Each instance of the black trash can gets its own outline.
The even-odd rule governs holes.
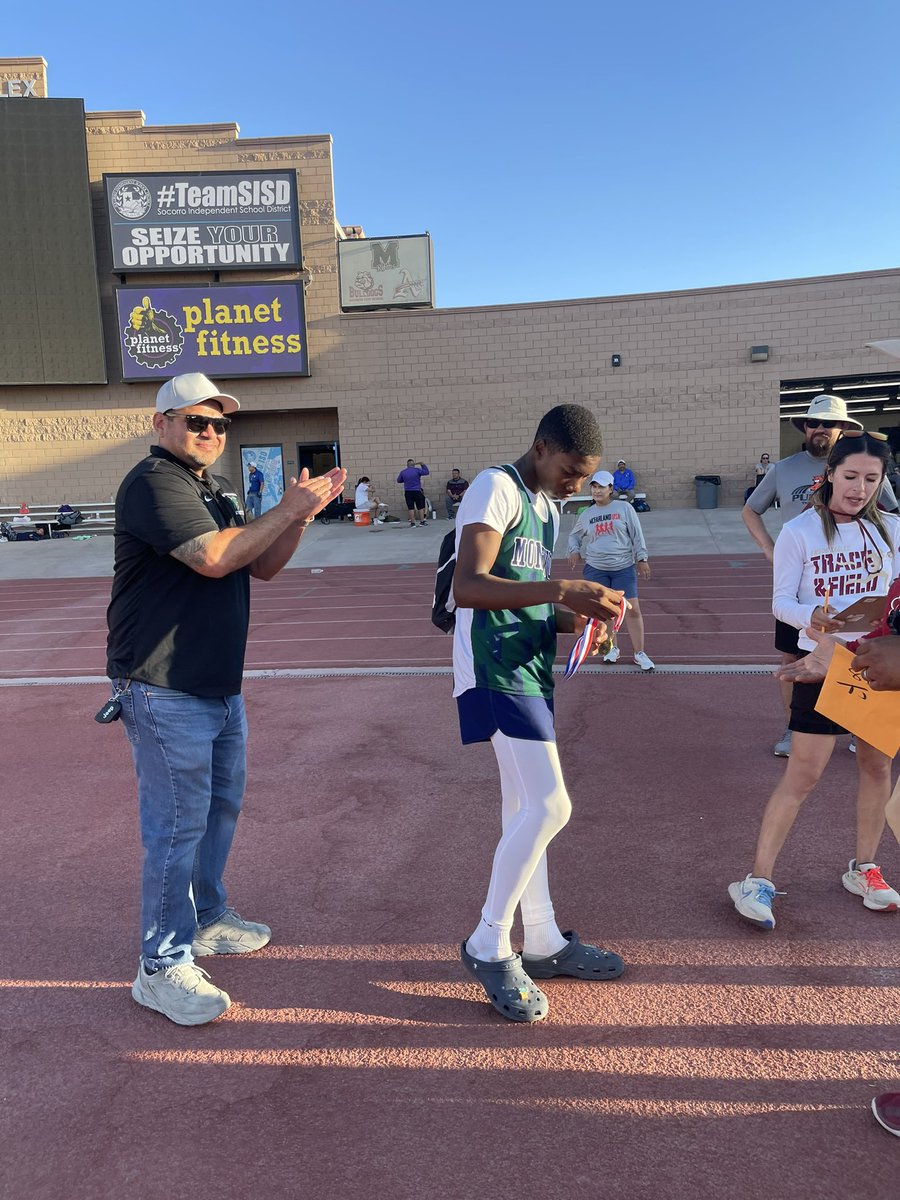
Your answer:
[[[717,475],[696,475],[694,479],[696,492],[696,505],[698,509],[714,509],[718,507],[718,488],[721,484],[721,477]]]

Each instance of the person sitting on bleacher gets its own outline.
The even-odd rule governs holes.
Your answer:
[[[465,492],[469,486],[468,481],[462,477],[458,468],[453,468],[451,476],[445,486],[445,501],[448,520],[452,520]]]
[[[630,503],[634,501],[636,482],[634,474],[627,466],[626,461],[619,459],[617,468],[613,475],[614,496],[618,499],[625,496]]]

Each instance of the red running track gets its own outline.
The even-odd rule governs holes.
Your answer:
[[[433,627],[429,619],[434,572],[431,564],[290,569],[269,583],[254,582],[246,670],[334,667],[441,667],[451,662],[451,639]],[[700,556],[656,558],[651,581],[639,585],[648,652],[658,665],[765,665],[778,661],[772,645],[771,570],[762,557]],[[68,579],[59,581],[31,580],[0,583],[0,677],[11,679],[103,674],[105,670],[105,617],[110,579]],[[627,634],[623,633],[623,663],[629,661]],[[560,577],[567,569],[562,559],[554,565]],[[570,642],[560,643],[567,654]]]
[[[235,1005],[210,1027],[180,1028],[132,1003],[128,990],[137,961],[140,852],[130,755],[121,726],[100,727],[89,718],[107,693],[103,684],[0,688],[0,723],[8,733],[0,823],[0,1194],[4,1200],[160,1200],[184,1193],[229,1200],[451,1200],[532,1196],[557,1200],[717,1200],[744,1195],[770,1200],[897,1200],[900,1144],[875,1124],[868,1107],[872,1094],[899,1083],[900,915],[870,913],[839,884],[852,847],[854,759],[842,746],[803,813],[779,865],[778,928],[765,935],[735,916],[725,884],[746,871],[762,804],[783,769],[771,753],[775,685],[759,675],[622,675],[612,705],[595,677],[577,677],[557,691],[560,753],[575,811],[549,853],[560,921],[624,953],[629,969],[613,984],[550,980],[550,1017],[534,1027],[513,1026],[494,1013],[458,962],[458,943],[476,923],[500,821],[497,768],[487,745],[460,750],[448,678],[250,679],[245,689],[250,720],[250,785],[226,881],[237,908],[274,926],[273,944],[256,955],[202,961]],[[881,860],[888,880],[900,877],[900,850],[886,839]]]

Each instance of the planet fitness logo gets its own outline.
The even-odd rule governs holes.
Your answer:
[[[133,308],[123,332],[123,341],[127,355],[140,366],[151,369],[161,369],[172,365],[182,353],[185,342],[183,329],[173,315],[161,309],[153,309],[149,296],[144,296],[141,304]]]
[[[135,221],[142,219],[149,212],[152,205],[152,197],[148,188],[138,180],[128,179],[120,182],[113,190],[110,201],[115,212],[126,220]]]

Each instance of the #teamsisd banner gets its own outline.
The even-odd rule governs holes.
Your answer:
[[[173,174],[103,175],[114,272],[266,269],[299,267],[302,262],[295,173],[291,171],[264,172],[214,172],[178,175]]]
[[[115,289],[123,381],[134,381],[167,378],[176,374],[198,371],[214,377],[309,375],[309,369],[303,294],[299,283],[263,283],[208,286],[128,287]]]

